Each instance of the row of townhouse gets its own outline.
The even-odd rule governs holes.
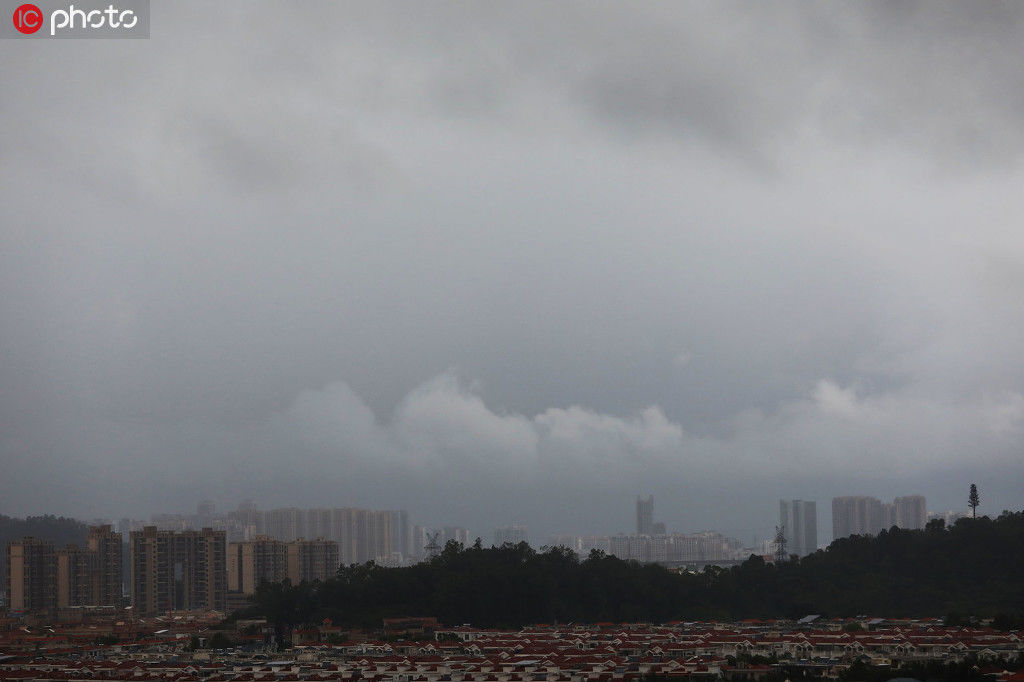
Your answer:
[[[203,633],[208,624],[201,621],[169,623],[162,630],[138,632],[135,640],[104,648],[76,640],[59,631],[33,634],[19,656],[3,661],[4,645],[0,638],[0,681],[35,682],[88,680],[92,682],[314,682],[361,680],[375,682],[632,682],[651,675],[685,679],[718,678],[743,670],[743,656],[770,656],[826,667],[831,672],[859,659],[879,662],[924,658],[955,661],[973,653],[982,658],[1015,657],[1023,651],[1021,633],[946,627],[935,621],[889,623],[865,632],[849,632],[826,622],[807,628],[784,622],[749,624],[677,623],[658,626],[640,624],[595,626],[538,626],[513,632],[462,627],[441,630],[431,642],[320,641],[316,628],[305,628],[295,647],[282,654],[249,651],[188,652],[190,634]],[[267,655],[282,656],[280,660],[266,661]],[[107,660],[89,660],[100,655]]]
[[[19,682],[154,682],[317,682],[353,680],[380,682],[623,682],[651,674],[679,677],[717,677],[721,671],[716,663],[698,660],[665,662],[656,664],[631,663],[621,660],[594,661],[585,663],[547,659],[520,660],[498,664],[486,659],[463,658],[438,664],[408,658],[387,662],[364,658],[344,663],[314,666],[285,662],[275,665],[222,665],[217,667],[183,663],[167,664],[134,662],[112,666],[93,661],[72,661],[25,664],[16,669],[0,667],[0,680]]]

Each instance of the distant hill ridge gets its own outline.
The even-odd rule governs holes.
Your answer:
[[[87,539],[88,525],[75,519],[50,515],[32,516],[23,519],[15,518],[0,514],[0,582],[0,591],[5,589],[7,573],[6,549],[9,542],[30,536],[49,541],[59,548],[72,544],[84,545]]]
[[[85,545],[88,533],[88,527],[86,523],[72,518],[51,515],[31,516],[24,519],[15,518],[0,514],[0,548],[5,549],[8,543],[26,536],[31,536],[52,542],[58,549],[70,544]]]

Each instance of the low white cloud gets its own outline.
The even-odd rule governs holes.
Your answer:
[[[819,409],[824,412],[849,417],[856,417],[861,408],[853,388],[842,388],[831,380],[823,379],[817,383],[813,393],[814,400]]]
[[[523,465],[529,466],[536,453],[537,436],[527,418],[513,414],[498,414],[487,407],[480,395],[461,383],[454,373],[446,372],[411,391],[400,403],[388,427],[392,442],[405,452],[410,463],[416,463],[424,458],[464,466],[491,466],[501,469],[511,469]]]

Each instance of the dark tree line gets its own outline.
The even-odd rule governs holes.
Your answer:
[[[797,617],[812,613],[834,616],[874,614],[896,617],[948,615],[1000,616],[1004,623],[1018,622],[1024,615],[1024,581],[1020,581],[1020,568],[1024,563],[1024,512],[1005,513],[998,518],[962,519],[948,530],[940,520],[917,532],[892,528],[876,537],[858,536],[843,539],[803,559],[771,564],[756,556],[731,569],[710,567],[699,573],[678,574],[658,565],[627,562],[595,551],[584,561],[563,547],[537,552],[525,544],[488,549],[449,544],[436,560],[404,568],[385,568],[372,563],[342,567],[335,578],[314,584],[264,583],[258,590],[253,611],[271,618],[280,628],[331,618],[336,623],[378,628],[383,617],[432,614],[445,623],[516,627],[540,622],[663,621],[682,619],[725,620],[754,617]]]
[[[84,544],[88,534],[88,526],[84,523],[75,519],[50,515],[29,517],[21,519],[0,515],[0,548],[5,548],[9,542],[20,539],[25,536],[32,536],[38,539],[46,540],[54,543],[55,547],[60,548],[70,544]]]
[[[1002,669],[1015,670],[1021,667],[1021,659],[999,659],[995,662],[980,660],[972,654],[959,661],[903,661],[895,667],[872,665],[858,661],[838,675],[839,682],[886,682],[893,679],[935,680],[945,682],[979,682],[993,679],[992,675],[986,674],[985,667],[996,665]]]

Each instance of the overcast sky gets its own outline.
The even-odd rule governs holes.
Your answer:
[[[925,494],[931,511],[965,510],[969,483],[978,483],[984,514],[1024,505],[1024,2],[811,2],[193,3],[153,1],[150,40],[0,40],[0,513],[148,518],[153,511],[191,511],[206,496],[225,509],[250,496],[261,505],[407,507],[414,523],[463,525],[488,540],[495,524],[524,523],[537,545],[553,534],[631,531],[636,494],[655,495],[655,517],[677,532],[716,528],[747,541],[770,534],[781,497],[818,500],[821,541],[831,540],[831,496]]]

